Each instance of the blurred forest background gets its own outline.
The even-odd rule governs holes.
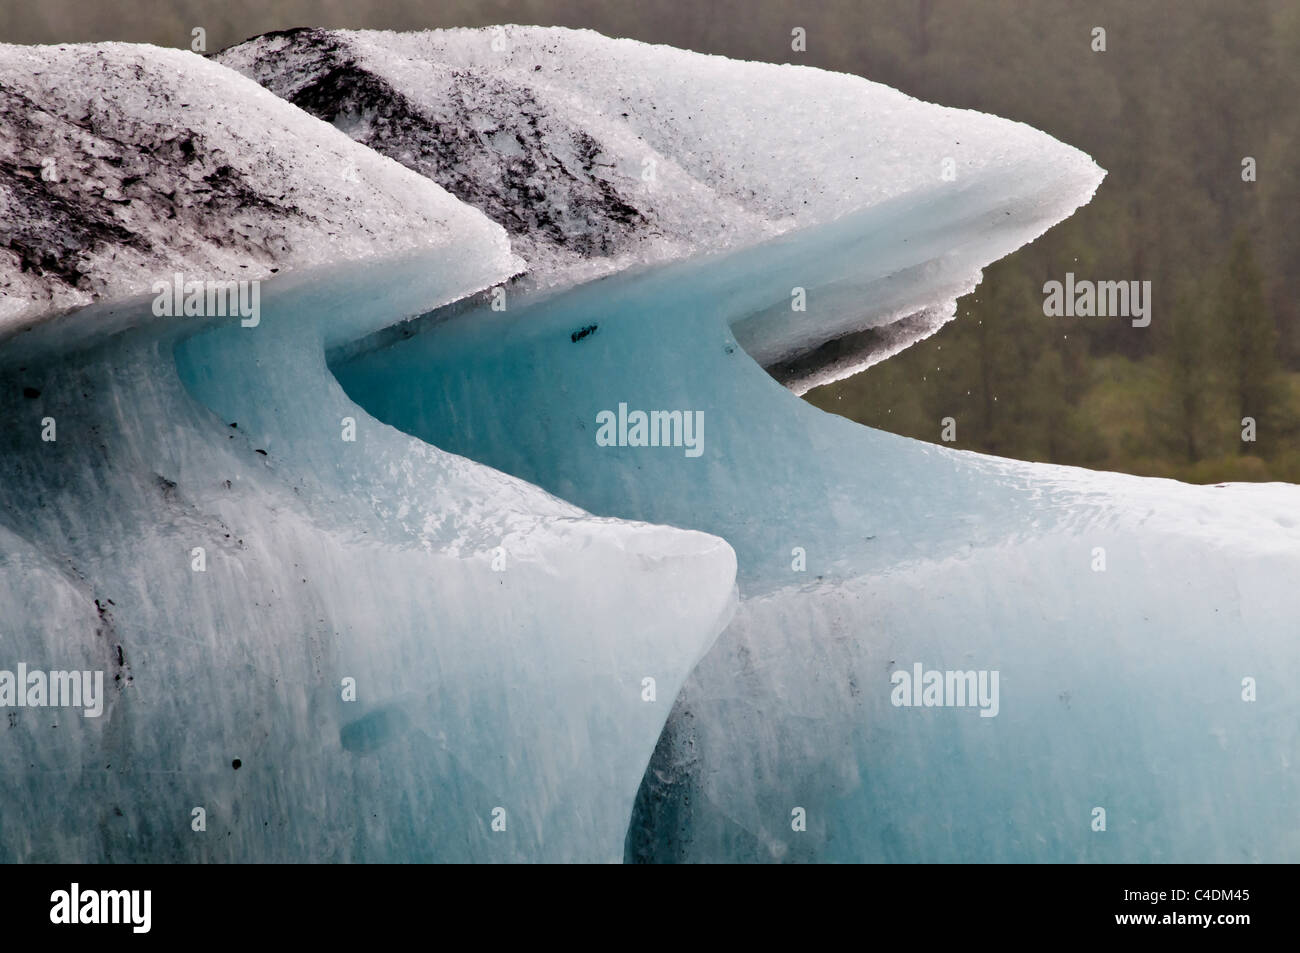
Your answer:
[[[959,302],[958,317],[935,336],[852,379],[810,392],[811,403],[868,425],[938,442],[944,416],[957,419],[957,446],[1009,456],[1205,482],[1300,479],[1300,167],[1300,3],[1295,0],[850,0],[798,2],[770,0],[216,0],[0,0],[0,41],[26,43],[123,40],[189,48],[193,27],[205,28],[209,53],[264,31],[299,26],[410,29],[517,22],[579,27],[733,57],[803,64],[858,74],[936,103],[982,110],[1028,123],[1090,154],[1109,173],[1093,202],[1038,241],[988,269],[978,291]],[[1063,280],[1067,271],[1092,280],[1150,280],[1153,284],[1152,324],[1134,329],[1125,318],[1047,318],[1042,311],[1044,281]],[[792,28],[807,30],[807,52],[791,51]],[[1241,440],[1241,418],[1257,420],[1257,441]],[[1105,27],[1107,51],[1093,52],[1091,30]],[[1242,159],[1256,160],[1257,182],[1242,181]]]

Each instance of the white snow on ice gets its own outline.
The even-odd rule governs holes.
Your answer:
[[[536,287],[566,285],[629,267],[739,248],[797,230],[846,220],[833,234],[844,270],[819,306],[794,315],[788,284],[770,304],[771,316],[750,321],[737,338],[767,366],[808,353],[823,342],[869,328],[886,329],[865,345],[784,375],[796,390],[848,375],[931,333],[952,316],[954,298],[973,289],[983,266],[1020,247],[1088,201],[1104,174],[1088,156],[1027,125],[977,112],[932,105],[859,77],[800,66],[745,62],[570,29],[510,26],[411,33],[298,30],[255,38],[221,53],[219,59],[365,143],[428,176],[507,227]]]

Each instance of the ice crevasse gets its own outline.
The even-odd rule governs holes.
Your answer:
[[[925,104],[856,77],[709,57],[576,31],[512,28],[403,35],[299,31],[256,38],[220,55],[223,85],[304,131],[293,147],[367,156],[368,183],[415,194],[448,223],[427,242],[315,272],[299,268],[266,286],[262,323],[151,318],[142,301],[104,305],[0,342],[6,419],[28,422],[5,430],[0,600],[29,665],[98,658],[117,675],[104,718],[61,717],[57,733],[22,715],[3,775],[27,813],[0,817],[0,844],[11,858],[835,860],[1288,860],[1300,853],[1293,817],[1298,731],[1287,698],[1294,681],[1300,490],[1289,485],[1200,487],[964,454],[877,432],[819,412],[789,393],[858,370],[938,328],[986,266],[1086,203],[1103,176],[1087,156],[1017,122]],[[895,705],[895,674],[915,668],[998,673],[997,710]],[[699,448],[601,445],[598,421],[637,410],[690,414]],[[309,191],[324,216],[349,188],[320,175]],[[206,805],[224,840],[194,838],[189,803]],[[32,836],[54,803],[69,819],[66,840]],[[275,251],[291,267],[320,262],[291,257],[311,242],[295,237]],[[477,291],[508,281],[505,312]],[[190,551],[210,539],[207,572],[192,571]],[[43,417],[64,421],[53,444],[39,439]],[[358,702],[339,699],[344,677],[356,677]],[[340,440],[342,419],[355,420],[357,441]]]

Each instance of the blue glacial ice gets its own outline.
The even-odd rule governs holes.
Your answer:
[[[407,433],[536,483],[594,513],[704,530],[727,540],[736,550],[741,601],[736,617],[686,683],[647,774],[627,842],[628,859],[715,861],[1284,861],[1300,854],[1295,826],[1297,727],[1292,688],[1298,676],[1295,580],[1300,572],[1300,488],[1287,485],[1201,487],[956,452],[865,428],[806,406],[762,371],[730,332],[752,318],[754,302],[789,287],[779,261],[798,259],[815,302],[819,264],[835,275],[843,232],[829,225],[778,244],[595,283],[504,312],[465,311],[410,337],[349,356],[334,367],[347,393],[374,415]],[[999,712],[893,706],[891,674],[918,664],[927,669],[1000,672]],[[623,403],[629,408],[703,412],[703,454],[692,458],[679,447],[598,446],[597,416]],[[1244,678],[1258,682],[1258,701],[1243,702]],[[806,813],[806,831],[791,830],[796,808]],[[1096,807],[1105,810],[1106,831],[1093,831]],[[926,224],[897,221],[891,236]]]
[[[324,365],[331,330],[356,329],[463,287],[472,266],[443,272],[428,255],[349,273],[299,276],[266,295],[259,327],[150,322],[70,354],[63,335],[30,334],[4,372],[4,548],[0,555],[0,645],[32,669],[101,668],[110,674],[108,706],[99,719],[62,709],[13,710],[0,763],[0,842],[5,860],[618,860],[635,793],[675,693],[734,610],[735,558],[727,543],[702,533],[596,518],[520,481],[425,444],[373,420],[348,400]],[[206,811],[206,836],[190,830],[195,806]],[[646,677],[657,680],[658,704],[641,701]],[[57,421],[56,441],[41,441],[42,419]],[[356,420],[356,442],[342,440],[344,417]],[[204,547],[205,571],[194,571],[194,547]],[[354,679],[356,701],[344,699],[344,679]],[[501,807],[506,830],[491,829]]]

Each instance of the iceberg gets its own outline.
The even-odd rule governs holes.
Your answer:
[[[1087,203],[1105,174],[1083,153],[1014,121],[927,104],[853,76],[705,56],[577,31],[507,27],[405,34],[292,31],[254,38],[210,60],[113,45],[46,51],[62,71],[57,95],[28,52],[0,46],[0,66],[49,119],[0,140],[0,192],[27,248],[56,238],[47,270],[0,258],[0,283],[22,298],[0,336],[0,670],[106,673],[102,715],[46,705],[8,708],[0,770],[0,859],[30,861],[1286,861],[1299,857],[1290,688],[1300,673],[1295,640],[1300,488],[1284,485],[1200,487],[963,453],[867,429],[810,407],[794,394],[882,359],[940,327],[982,270]],[[106,211],[102,190],[38,185],[41,158],[88,109],[128,170],[160,142],[148,116],[213,136],[157,174],[203,181],[217,147],[250,190],[234,249],[220,215],[169,213],[156,187]],[[239,265],[264,284],[260,318],[158,315],[145,292],[174,272],[221,280]],[[62,267],[85,245],[84,272]],[[272,201],[291,188],[297,215]]]

